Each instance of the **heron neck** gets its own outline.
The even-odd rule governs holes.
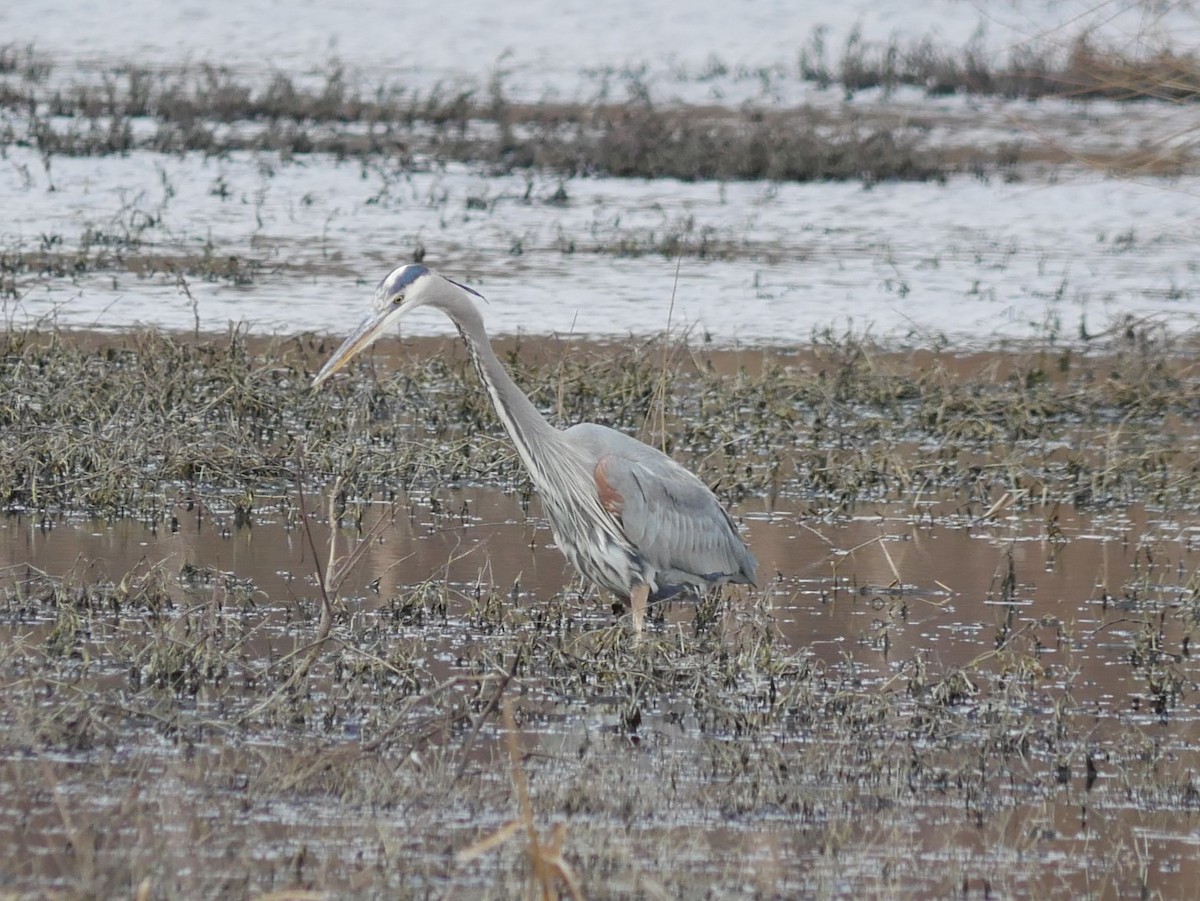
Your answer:
[[[492,348],[482,324],[455,321],[471,359],[500,419],[530,474],[539,482],[540,470],[536,458],[531,452],[531,447],[557,444],[561,438],[559,430],[552,426],[512,379]]]

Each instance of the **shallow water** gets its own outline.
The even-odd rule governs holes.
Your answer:
[[[947,1],[916,10],[892,0],[808,5],[802,13],[777,3],[690,7],[662,28],[624,4],[504,16],[465,2],[447,16],[454,28],[434,27],[426,12],[378,7],[346,13],[313,5],[290,12],[284,27],[272,2],[161,8],[137,3],[114,15],[89,3],[64,1],[30,16],[17,7],[0,11],[0,34],[45,53],[64,89],[109,77],[122,85],[131,65],[171,72],[211,62],[263,80],[277,72],[319,84],[329,77],[329,56],[342,56],[349,82],[369,94],[391,78],[422,96],[447,81],[466,83],[486,97],[488,73],[499,70],[509,100],[590,103],[644,85],[658,103],[701,103],[718,110],[811,105],[842,119],[923,136],[921,146],[962,161],[1006,145],[1040,148],[1059,164],[952,177],[944,184],[684,183],[526,173],[500,177],[486,167],[380,157],[347,163],[317,152],[285,160],[275,153],[159,154],[142,151],[92,158],[39,153],[24,109],[2,112],[14,137],[0,168],[0,252],[64,254],[64,271],[23,272],[0,309],[5,321],[115,330],[141,324],[172,330],[222,331],[230,322],[259,333],[343,332],[385,272],[417,254],[489,295],[488,320],[494,332],[619,337],[687,327],[721,345],[805,342],[815,330],[852,329],[906,345],[1039,337],[1075,342],[1136,317],[1178,328],[1194,327],[1200,275],[1194,256],[1200,183],[1187,167],[1200,114],[1195,104],[1000,100],[868,90],[849,98],[801,79],[797,55],[817,27],[827,26],[832,66],[855,27],[865,41],[920,40],[960,53],[967,44],[1001,55],[1015,47],[1070,41],[1080,30],[1149,47],[1157,40],[1183,40],[1200,26],[1191,5],[1012,3],[997,7]],[[223,276],[179,278],[180,259],[234,260]],[[93,254],[106,248],[122,262],[79,268],[71,264],[86,232]],[[450,334],[449,324],[432,314],[405,324],[412,334]],[[1143,174],[1178,151],[1183,175],[1162,179]],[[1131,179],[1107,178],[1106,166],[1127,164],[1140,153]],[[271,123],[235,121],[217,129],[254,132]],[[157,123],[141,116],[130,127],[153,133]]]
[[[757,500],[733,509],[761,563],[762,588],[752,596],[735,592],[726,605],[764,604],[783,649],[881,691],[915,677],[914,660],[933,674],[982,672],[1005,640],[1035,649],[1038,688],[1029,694],[1031,731],[1067,696],[1075,718],[1087,711],[1087,739],[1056,777],[1033,743],[1027,765],[1041,801],[1029,800],[1029,786],[996,786],[995,811],[973,825],[929,795],[881,834],[866,821],[844,839],[857,846],[856,865],[843,860],[833,895],[872,884],[901,847],[932,869],[903,878],[904,893],[944,892],[965,882],[982,892],[988,867],[1006,868],[1008,885],[1048,897],[1066,889],[1105,898],[1104,873],[1135,846],[1153,863],[1145,884],[1168,895],[1199,874],[1192,820],[1128,794],[1122,769],[1130,746],[1152,748],[1159,780],[1186,780],[1200,764],[1200,712],[1190,694],[1161,709],[1149,681],[1151,672],[1131,658],[1148,625],[1156,622],[1160,647],[1190,669],[1181,617],[1158,620],[1198,567],[1200,520],[1169,518],[1138,508],[1111,517],[1054,510],[1054,519],[1025,514],[990,518],[965,510],[959,518],[932,499],[922,504],[879,504],[851,517],[812,521],[801,506],[783,502],[768,513]],[[383,642],[421,642],[426,669],[440,680],[462,672],[463,649],[477,639],[471,600],[492,585],[532,612],[570,583],[571,575],[534,507],[527,513],[519,497],[487,487],[400,496],[384,528],[340,592],[350,619],[383,615],[386,599],[432,583],[449,587],[450,605],[438,619],[404,625],[382,617]],[[10,584],[37,570],[103,581],[162,561],[170,572],[211,566],[206,580],[243,586],[262,621],[242,653],[266,659],[288,653],[314,594],[313,563],[303,530],[273,515],[267,501],[250,527],[235,527],[230,510],[179,508],[177,531],[156,531],[134,522],[36,522],[20,516],[0,520],[0,572]],[[677,841],[694,847],[695,867],[734,854],[753,882],[778,893],[823,858],[804,843],[793,816],[770,817],[768,808],[736,820],[681,820],[664,833],[655,824],[637,827],[635,841]],[[248,822],[236,813],[236,793],[228,800],[179,799],[179,830],[194,832],[200,820],[247,837],[263,860],[287,858],[318,836],[326,862],[364,853],[363,839],[298,796],[293,809],[273,808]],[[524,743],[532,754],[571,761],[596,744],[629,741],[619,710],[594,699],[584,707],[540,685],[534,672],[523,677]],[[137,730],[122,754],[146,754],[141,780],[148,797],[194,781],[195,767],[234,772],[256,764],[220,733],[186,753]],[[635,733],[649,775],[677,756],[683,761],[706,730],[694,717],[702,711],[681,698],[646,710]],[[38,804],[10,783],[6,804],[23,811],[20,840],[46,879],[71,870],[53,848],[62,828],[53,812],[29,819]],[[82,820],[130,803],[120,783],[107,795],[70,801]],[[690,630],[698,609],[688,602],[668,605],[655,633]],[[567,601],[573,617],[602,624],[614,615],[591,594]],[[34,620],[0,626],[4,640],[39,641],[42,633]],[[468,817],[456,826],[446,810],[436,828],[469,835],[488,822]],[[422,753],[433,756],[457,747],[461,737],[449,730]],[[64,785],[80,760],[68,753],[58,765]],[[674,779],[708,779],[691,769],[675,772]],[[1084,756],[1098,771],[1084,788]],[[318,548],[328,536],[318,521],[313,525]],[[1000,586],[1010,566],[1015,582],[1007,592]],[[469,756],[467,764],[487,767],[486,757]],[[1143,586],[1140,600],[1128,601],[1134,584]],[[124,677],[114,672],[112,690],[119,694]],[[359,533],[343,529],[347,548]],[[182,835],[174,853],[189,854]]]
[[[218,159],[130,154],[127,158],[57,159],[48,177],[32,151],[9,150],[10,166],[0,173],[0,204],[11,212],[0,228],[0,245],[30,247],[55,239],[70,249],[86,229],[139,243],[126,257],[212,254],[255,262],[247,285],[192,278],[185,291],[174,273],[140,276],[126,270],[27,280],[23,299],[6,303],[6,319],[110,330],[145,324],[176,330],[222,331],[232,322],[259,333],[342,332],[366,310],[374,283],[423,245],[428,262],[481,290],[490,300],[486,315],[492,332],[619,337],[685,327],[720,344],[801,343],[823,328],[868,332],[879,339],[921,345],[1049,336],[1071,342],[1131,315],[1178,327],[1194,326],[1200,271],[1194,258],[1196,183],[1145,184],[1081,174],[1061,177],[1054,186],[956,179],[947,184],[721,184],[591,178],[569,181],[566,205],[548,202],[562,182],[542,175],[493,177],[456,165],[432,173],[377,170],[318,156],[292,165],[239,153]],[[653,249],[670,239],[728,248],[715,259],[672,259]],[[404,322],[407,334],[452,334],[451,325],[431,312]],[[623,242],[642,251],[614,259],[608,248]]]
[[[732,508],[759,560],[761,589],[770,600],[771,615],[787,645],[833,661],[847,654],[880,679],[889,675],[889,657],[909,658],[919,650],[942,668],[964,666],[989,647],[1010,609],[1050,630],[1042,651],[1051,667],[1071,650],[1070,630],[1103,630],[1113,638],[1114,658],[1077,659],[1089,699],[1114,704],[1114,716],[1136,691],[1117,667],[1132,618],[1122,615],[1121,591],[1134,579],[1138,560],[1152,548],[1160,567],[1190,574],[1200,565],[1200,520],[1163,518],[1138,508],[1116,516],[1091,516],[1056,510],[1053,537],[1045,520],[1029,515],[982,519],[968,516],[950,525],[935,503],[916,507],[882,504],[851,517],[814,522],[786,501],[766,513],[760,499]],[[571,585],[573,572],[557,550],[535,503],[527,512],[520,498],[493,488],[448,488],[435,496],[401,494],[387,513],[382,537],[374,541],[343,591],[352,602],[370,610],[380,599],[423,584],[431,577],[460,591],[464,603],[478,585],[515,586],[532,604]],[[117,579],[137,567],[166,562],[170,570],[199,565],[249,585],[277,605],[311,593],[313,565],[305,534],[294,524],[273,518],[268,503],[251,526],[237,527],[230,512],[179,509],[177,530],[154,529],[130,520],[49,523],[18,515],[0,521],[0,566],[12,578],[25,566],[57,576],[80,571],[95,579]],[[695,604],[683,602],[664,606],[669,622],[688,622]],[[1010,556],[1016,581],[1015,597],[1004,602],[999,587]],[[607,616],[605,604],[590,594],[579,599],[580,609]],[[315,525],[317,547],[327,546],[328,531]],[[343,528],[341,541],[352,547],[357,531]],[[1183,590],[1167,580],[1161,591]]]

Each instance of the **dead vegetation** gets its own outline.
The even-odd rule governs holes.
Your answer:
[[[715,620],[653,633],[639,645],[626,628],[564,612],[575,601],[544,597],[535,605],[477,603],[466,617],[465,597],[446,598],[456,660],[450,675],[437,675],[420,627],[388,625],[385,609],[340,612],[312,669],[294,681],[295,663],[320,638],[316,616],[285,626],[278,607],[225,584],[191,585],[179,574],[155,568],[126,574],[117,584],[9,573],[2,601],[7,641],[0,668],[8,704],[0,721],[1,777],[14,816],[4,828],[4,865],[13,886],[50,885],[71,897],[122,894],[147,881],[155,898],[301,890],[365,896],[520,895],[530,882],[544,892],[692,896],[702,884],[777,894],[816,892],[833,880],[867,896],[948,891],[964,880],[1005,894],[1047,885],[1037,861],[1066,840],[1036,815],[1046,804],[1115,823],[1114,803],[1127,807],[1119,828],[1105,829],[1103,875],[1083,858],[1054,868],[1068,886],[1107,884],[1134,893],[1163,883],[1141,869],[1129,825],[1197,815],[1181,742],[1193,720],[1177,699],[1196,688],[1187,662],[1149,662],[1136,634],[1127,651],[1105,651],[1095,635],[1075,635],[1064,664],[1047,669],[1042,648],[1054,625],[1013,615],[991,651],[967,666],[942,670],[924,654],[898,659],[886,680],[846,661],[827,663],[779,644],[765,606],[732,607]],[[1071,664],[1100,653],[1135,679],[1150,666],[1175,675],[1176,688],[1148,723],[1098,723]],[[903,852],[930,806],[947,811],[988,850],[963,857],[963,870],[921,869]],[[1146,623],[1183,614],[1160,594],[1139,607]],[[1168,658],[1176,653],[1174,624],[1148,635]],[[81,795],[80,788],[99,778],[105,792]],[[512,719],[501,728],[495,711],[511,705]],[[1027,849],[1018,867],[1005,854],[1017,846]],[[1036,832],[1010,832],[1014,816]],[[572,709],[588,712],[571,726]]]
[[[310,373],[331,348],[317,338],[253,343],[237,333],[196,342],[149,333],[123,337],[8,332],[0,357],[0,469],[9,521],[65,529],[76,516],[135,517],[166,533],[186,511],[206,511],[213,528],[241,528],[265,514],[303,547],[292,597],[273,597],[234,573],[150,561],[116,574],[85,561],[56,576],[19,564],[0,570],[0,781],[11,815],[0,828],[0,868],[17,892],[48,886],[65,896],[189,897],[305,891],[373,897],[647,896],[844,894],[1047,893],[1046,860],[1071,892],[1162,893],[1165,876],[1148,868],[1138,833],[1195,816],[1191,639],[1200,621],[1195,560],[1175,536],[1146,541],[1127,580],[1051,614],[1026,611],[1009,549],[998,568],[970,658],[951,663],[915,608],[942,604],[904,587],[920,576],[893,562],[895,586],[856,592],[851,552],[831,582],[774,581],[739,603],[708,602],[634,640],[627,623],[571,593],[530,597],[514,586],[427,580],[382,597],[352,596],[342,547],[321,548],[308,530],[315,517],[343,523],[354,555],[371,546],[372,511],[403,487],[424,486],[431,506],[448,482],[528,488],[463,358],[437,348],[396,361],[368,358],[318,394],[307,391]],[[931,521],[987,523],[1001,512],[1052,524],[1058,507],[1105,512],[1141,505],[1196,515],[1194,348],[1132,327],[1095,355],[1047,347],[999,357],[884,353],[852,337],[818,336],[809,352],[714,353],[674,342],[545,354],[510,344],[507,359],[538,404],[567,420],[594,419],[665,441],[728,498],[787,497],[817,523],[919,498]],[[838,603],[871,615],[854,642],[830,656],[782,640],[774,606],[800,598],[816,609]],[[1099,697],[1089,676],[1099,665],[1119,673],[1129,695]],[[323,516],[304,495],[338,476]],[[922,854],[954,855],[956,867],[925,867]],[[1083,821],[1067,830],[1057,810]]]
[[[734,895],[852,894],[858,898],[973,890],[1057,895],[1053,887],[1166,895],[1164,875],[1147,869],[1137,830],[1177,830],[1200,812],[1190,770],[1195,670],[1179,643],[1180,630],[1197,609],[1194,591],[1182,604],[1165,584],[1088,630],[1068,618],[1032,617],[1012,603],[985,629],[979,655],[964,665],[943,666],[932,644],[893,654],[883,673],[854,650],[830,661],[780,642],[770,599],[792,589],[777,585],[750,603],[697,612],[691,624],[658,628],[637,642],[629,629],[563,595],[517,603],[490,588],[420,587],[384,601],[338,603],[328,628],[316,590],[286,606],[248,586],[151,565],[108,581],[86,566],[60,578],[9,568],[0,597],[0,679],[7,701],[0,719],[0,780],[11,816],[0,825],[0,863],[17,891],[47,886],[66,897],[122,896],[145,884],[150,897],[210,897],[296,890],[365,897],[614,896],[693,897],[708,886]],[[1113,709],[1099,708],[1081,670],[1097,664],[1114,668],[1135,687]],[[932,868],[919,863],[918,853],[952,854],[958,865]],[[890,628],[897,640],[921,630],[897,611]],[[393,615],[414,602],[433,614],[423,621]],[[1130,699],[1157,697],[1160,706],[1129,711]]]
[[[489,98],[470,91],[418,95],[400,88],[381,87],[364,96],[350,87],[339,69],[330,73],[323,89],[315,92],[297,87],[281,75],[259,92],[220,69],[202,67],[198,75],[168,76],[134,70],[95,85],[45,96],[38,86],[25,82],[0,94],[0,145],[34,148],[41,156],[92,156],[132,152],[220,154],[246,150],[278,153],[284,160],[320,152],[341,159],[396,158],[416,167],[451,161],[482,164],[495,173],[536,168],[568,176],[601,175],[694,179],[931,179],[945,176],[936,154],[921,145],[923,127],[876,115],[837,115],[806,108],[782,114],[663,107],[644,95],[623,104],[599,103],[593,106],[534,106],[510,103],[497,85]]]
[[[50,64],[32,48],[0,47],[0,146],[33,147],[45,158],[134,152],[223,154],[243,150],[270,151],[286,159],[320,152],[341,159],[395,158],[415,167],[454,161],[483,165],[495,173],[534,168],[564,176],[597,175],[692,179],[852,180],[941,179],[962,171],[1006,171],[1025,158],[1041,163],[1038,144],[973,147],[967,164],[961,151],[947,154],[926,139],[934,120],[881,106],[805,106],[783,110],[767,105],[738,108],[681,106],[658,103],[636,73],[626,74],[626,100],[613,102],[607,83],[592,103],[533,104],[510,101],[499,73],[488,86],[439,86],[423,93],[400,84],[368,84],[334,63],[318,85],[278,73],[264,83],[249,82],[221,66],[201,64],[165,73],[130,65],[68,84],[49,78]],[[1065,54],[1056,48],[1015,51],[1006,62],[989,58],[975,47],[949,53],[926,41],[909,47],[867,44],[856,32],[834,53],[818,31],[800,51],[794,77],[853,96],[868,90],[882,90],[885,99],[900,88],[918,88],[928,96],[956,93],[1031,100],[1050,97],[1090,100],[1193,102],[1200,84],[1195,58],[1166,52],[1132,57],[1078,38]],[[721,76],[770,82],[778,72],[733,73],[715,57],[699,80]],[[1190,165],[1191,153],[1176,142],[1170,148],[1176,169]]]
[[[867,42],[854,30],[833,60],[822,33],[816,32],[800,53],[800,69],[805,79],[852,93],[875,88],[891,91],[903,86],[919,88],[931,96],[962,94],[1033,100],[1049,97],[1089,100],[1195,102],[1200,96],[1200,60],[1194,54],[1178,53],[1169,49],[1133,54],[1118,48],[1099,46],[1089,34],[1082,34],[1062,46],[1047,41],[1040,47],[1019,44],[1001,61],[974,45],[958,51],[941,48],[928,38],[904,46],[894,38],[887,42]]]
[[[365,359],[318,394],[307,385],[336,340],[140,334],[101,336],[9,329],[0,335],[0,505],[7,527],[32,534],[132,521],[167,536],[186,518],[225,536],[251,529],[296,550],[285,595],[203,562],[146,558],[128,570],[85,559],[54,573],[14,559],[0,566],[0,895],[73,898],[592,897],[1169,897],[1195,874],[1197,671],[1190,651],[1200,622],[1200,569],[1193,549],[1200,494],[1196,343],[1129,320],[1098,337],[975,355],[885,351],[856,335],[818,334],[804,350],[719,351],[672,336],[613,347],[505,347],[515,378],[554,419],[602,421],[661,444],[730,501],[803,530],[887,515],[983,536],[996,544],[995,575],[978,593],[936,593],[940,573],[913,571],[881,536],[849,550],[837,545],[816,578],[777,573],[756,594],[667,611],[640,641],[591,595],[537,593],[480,576],[468,584],[433,571],[380,594],[349,579],[406,492],[419,492],[432,520],[457,520],[441,501],[456,486],[499,486],[531,505],[531,490],[461,352],[440,346]],[[397,172],[459,159],[499,173],[528,167],[575,175],[775,180],[940,178],[969,164],[924,145],[928,123],[871,114],[664,107],[632,76],[626,101],[561,106],[510,102],[501,85],[418,94],[398,85],[364,86],[335,66],[315,85],[280,74],[259,85],[213,65],[166,73],[130,67],[71,85],[31,48],[0,47],[0,147],[35,147],[49,175],[55,155],[264,151],[397,160]],[[1132,59],[1080,40],[1065,57],[1015,55],[1006,61],[853,39],[835,59],[816,39],[799,56],[800,77],[850,97],[867,91],[1193,103],[1196,60],[1169,53]],[[96,271],[246,284],[274,261],[166,246],[156,213],[124,208],[111,225],[0,252],[0,297],[19,297],[29,277],[69,279]],[[1061,517],[1131,517],[1154,515],[1155,527],[1121,527],[1125,568],[1088,577],[1081,593],[1032,608],[1015,558],[1032,545],[1048,570],[1071,541]],[[563,239],[563,253],[739,255],[737,239],[681,221],[658,233]],[[778,613],[859,618],[826,648],[786,639]],[[976,175],[1032,158],[1004,146],[969,161]],[[859,574],[866,549],[886,557],[890,584]],[[321,520],[342,527],[328,548],[313,538]],[[922,615],[958,605],[952,622]],[[1183,146],[1170,171],[1192,164]]]
[[[1177,427],[1197,416],[1194,364],[1183,340],[1131,325],[1122,336],[1107,339],[1108,356],[1050,348],[1021,353],[1005,364],[983,357],[975,370],[950,356],[881,354],[852,336],[819,335],[810,352],[796,358],[768,351],[747,356],[730,374],[700,349],[651,341],[549,361],[511,350],[508,362],[536,402],[563,422],[600,421],[639,434],[654,420],[669,451],[694,466],[728,500],[765,494],[810,498],[815,510],[853,511],[864,502],[895,500],[935,492],[969,508],[1000,492],[1017,505],[1060,503],[1091,510],[1147,503],[1163,509],[1195,509],[1200,500],[1200,474],[1192,462],[1193,435]],[[9,331],[0,338],[0,374],[6,387],[0,406],[0,507],[44,518],[75,514],[136,518],[165,527],[179,502],[237,509],[251,522],[258,494],[279,497],[276,512],[295,517],[288,498],[301,451],[310,477],[321,483],[344,477],[342,516],[361,517],[365,504],[391,499],[397,490],[439,484],[527,485],[462,354],[405,357],[392,368],[368,361],[324,392],[309,392],[307,383],[330,344],[312,337],[253,344],[238,332],[203,342],[148,332],[93,344],[67,334]]]

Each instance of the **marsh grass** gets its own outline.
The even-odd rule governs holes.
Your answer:
[[[693,179],[851,180],[942,179],[958,171],[1008,171],[1024,159],[1046,161],[1038,146],[981,146],[947,155],[925,140],[934,119],[890,112],[885,104],[836,108],[706,107],[659,103],[636,74],[629,74],[625,102],[613,102],[607,85],[590,104],[518,103],[506,97],[502,74],[485,86],[436,86],[424,94],[399,84],[369,84],[335,63],[319,79],[300,81],[280,72],[264,83],[246,82],[229,69],[203,63],[168,72],[131,65],[74,84],[49,87],[35,50],[0,46],[0,144],[35,147],[43,158],[150,152],[220,154],[246,150],[271,151],[285,159],[316,153],[356,159],[390,157],[421,167],[451,161],[479,164],[496,173],[535,168],[561,174]],[[1003,64],[972,48],[950,52],[926,42],[907,47],[867,44],[855,32],[834,60],[819,31],[800,52],[796,75],[822,86],[840,86],[849,97],[868,89],[894,90],[914,86],[933,96],[949,93],[1028,98],[1193,101],[1197,95],[1196,59],[1166,52],[1131,57],[1078,38],[1064,54],[1055,48],[1017,52]],[[1175,142],[1169,155],[1176,170],[1191,164],[1189,149]]]
[[[852,336],[825,335],[804,356],[766,353],[722,359],[683,343],[669,350],[673,365],[664,371],[664,339],[644,341],[547,360],[511,345],[506,360],[534,401],[565,424],[597,420],[637,435],[654,416],[665,448],[694,467],[727,500],[763,493],[808,498],[816,507],[850,512],[865,501],[904,499],[931,492],[982,514],[1003,495],[1017,508],[1058,503],[1089,510],[1139,503],[1192,510],[1200,500],[1200,476],[1191,460],[1197,436],[1186,428],[1197,415],[1195,363],[1187,340],[1133,329],[1111,341],[1106,357],[1052,348],[966,363],[942,354],[885,354]],[[0,403],[0,507],[43,517],[84,513],[167,525],[180,503],[235,510],[248,523],[262,497],[288,518],[301,445],[310,479],[324,484],[340,476],[338,519],[361,520],[364,503],[390,500],[399,489],[450,484],[497,484],[529,488],[462,353],[411,355],[387,369],[369,359],[321,393],[307,389],[312,373],[333,345],[312,336],[262,344],[237,333],[199,341],[146,332],[97,344],[68,334],[9,331],[0,338],[0,374],[6,387]]]
[[[367,509],[419,485],[433,503],[449,482],[530,490],[464,358],[437,345],[394,358],[370,355],[316,394],[307,384],[334,344],[316,337],[256,342],[237,332],[196,340],[146,333],[123,337],[8,331],[0,349],[0,469],[7,513],[53,529],[78,516],[133,517],[166,531],[179,516],[203,516],[232,530],[267,513],[309,548],[296,566],[331,560],[286,599],[204,565],[144,563],[123,574],[83,561],[63,575],[12,564],[0,572],[0,780],[14,816],[0,826],[0,867],[18,891],[46,885],[66,896],[192,897],[308,890],[370,897],[521,896],[533,885],[593,895],[691,896],[713,887],[730,894],[835,894],[848,884],[857,896],[980,890],[1013,895],[1046,887],[1046,860],[1075,893],[1104,883],[1121,895],[1162,891],[1137,835],[1199,811],[1186,745],[1197,678],[1188,650],[1200,620],[1195,563],[1167,529],[1147,537],[1129,579],[1096,593],[1100,625],[1080,629],[1071,611],[1033,616],[1023,609],[1010,549],[999,557],[977,655],[950,664],[907,623],[919,575],[892,559],[893,586],[852,591],[855,554],[847,555],[831,592],[775,580],[753,595],[712,600],[635,638],[627,622],[569,593],[523,599],[515,586],[452,584],[435,573],[384,598],[345,597],[347,553],[370,544]],[[1183,514],[1197,510],[1195,345],[1148,329],[1126,329],[1092,354],[1051,346],[1007,354],[886,353],[855,335],[820,334],[806,351],[709,351],[672,338],[558,353],[511,341],[501,351],[537,404],[569,423],[589,418],[637,433],[646,425],[727,500],[771,495],[805,505],[813,521],[855,514],[883,498],[948,522],[1031,516],[1052,529],[1055,504],[1098,513],[1140,505]],[[773,605],[806,590],[813,604],[872,605],[873,622],[858,646],[888,666],[865,666],[856,649],[823,658],[781,640]],[[1098,708],[1083,667],[1096,659],[1120,672],[1135,712]],[[322,549],[307,530],[314,517],[342,524],[350,543]],[[1104,826],[1066,840],[1061,812]],[[951,855],[962,867],[936,870],[917,863],[923,852]],[[1102,867],[1079,848],[1102,843]]]
[[[1003,60],[973,44],[961,49],[944,48],[927,38],[905,44],[894,38],[886,42],[866,42],[857,28],[850,33],[837,56],[832,53],[821,30],[816,32],[799,54],[799,70],[806,79],[828,87],[841,87],[849,94],[877,87],[889,92],[905,86],[919,88],[931,96],[951,94],[979,95],[1032,100],[1049,97],[1089,100],[1194,102],[1200,95],[1200,62],[1194,54],[1166,50],[1129,52],[1116,46],[1101,46],[1086,32],[1066,42],[1045,41],[1039,49],[1027,44],[1013,48]]]
[[[0,300],[20,300],[31,284],[48,280],[73,280],[103,272],[112,276],[114,289],[120,278],[127,274],[141,280],[168,280],[190,299],[189,278],[245,286],[265,271],[275,271],[282,267],[277,261],[269,263],[243,253],[222,253],[208,237],[197,252],[193,242],[176,240],[164,226],[165,199],[158,207],[144,207],[139,199],[122,203],[119,209],[105,220],[87,224],[74,239],[56,231],[43,232],[35,243],[15,242],[10,246],[0,248]]]
[[[841,116],[806,108],[782,114],[661,107],[647,98],[621,105],[546,107],[511,104],[499,93],[483,105],[470,92],[448,95],[436,89],[423,98],[400,89],[379,88],[370,99],[350,95],[339,70],[330,74],[324,89],[314,92],[293,86],[280,75],[259,95],[250,87],[230,83],[228,74],[206,69],[192,81],[169,81],[136,70],[99,88],[87,86],[46,98],[33,85],[0,99],[10,112],[0,124],[0,145],[33,146],[46,160],[56,156],[93,156],[145,150],[161,153],[271,151],[285,158],[316,153],[360,160],[389,155],[420,166],[452,161],[482,164],[495,174],[536,167],[566,176],[602,174],[637,177],[806,180],[821,179],[929,179],[944,175],[936,154],[919,145],[923,130],[881,116]]]
[[[219,255],[210,247],[198,254],[174,254],[142,251],[128,252],[97,246],[85,235],[76,249],[68,252],[12,249],[0,252],[0,296],[19,301],[31,279],[73,279],[97,272],[114,273],[127,273],[139,279],[168,278],[177,280],[190,278],[246,286],[268,267],[263,261],[235,254]]]

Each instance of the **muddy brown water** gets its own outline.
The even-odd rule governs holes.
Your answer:
[[[1144,674],[1130,662],[1139,635],[1154,614],[1126,599],[1130,584],[1154,584],[1170,608],[1197,567],[1199,523],[1137,508],[1095,517],[1065,510],[1012,513],[944,509],[934,498],[918,505],[882,504],[840,519],[812,520],[802,504],[749,501],[735,510],[761,563],[761,596],[786,647],[834,667],[851,667],[863,684],[883,687],[912,675],[898,663],[919,660],[938,673],[974,667],[997,650],[999,636],[1018,630],[1034,648],[1046,688],[1030,703],[1051,704],[1063,692],[1092,718],[1084,746],[1059,775],[1039,774],[1048,786],[1038,804],[1021,798],[983,826],[927,797],[899,831],[861,820],[843,840],[850,846],[900,849],[930,869],[895,886],[903,896],[958,889],[971,898],[989,896],[992,880],[972,877],[961,863],[981,854],[1023,876],[1015,883],[1040,896],[1124,897],[1130,880],[1106,875],[1115,860],[1139,855],[1145,890],[1175,898],[1200,879],[1197,818],[1132,795],[1105,761],[1107,750],[1132,742],[1145,745],[1164,781],[1186,781],[1200,768],[1200,723],[1194,694],[1186,693],[1164,714]],[[291,608],[313,595],[313,560],[302,533],[264,508],[252,526],[237,528],[228,514],[180,509],[177,531],[152,530],[136,522],[38,521],[16,515],[0,520],[0,572],[11,582],[33,571],[115,579],[140,566],[162,561],[173,571],[190,563],[249,582],[263,607],[277,609],[277,629],[248,644],[246,654],[286,654]],[[394,509],[375,512],[388,521],[340,593],[350,609],[366,610],[430,578],[455,587],[462,609],[447,610],[447,623],[463,617],[475,585],[510,587],[514,603],[534,605],[562,590],[573,578],[543,522],[512,493],[479,487],[400,497]],[[781,815],[782,827],[679,824],[676,830],[648,830],[645,840],[676,840],[703,861],[720,852],[741,861],[755,892],[777,893],[787,882],[797,859],[814,855]],[[30,872],[51,881],[71,871],[77,849],[64,840],[61,811],[36,802],[47,789],[34,786],[29,797],[9,783],[4,804],[19,815],[0,831],[27,851]],[[343,822],[326,823],[301,799],[246,832],[264,858],[295,856],[297,834],[321,841],[328,854],[363,852]],[[592,728],[621,732],[609,711],[559,710],[548,704],[540,721],[526,730],[527,746],[552,755],[576,754]],[[869,894],[892,894],[877,870],[895,850],[852,862],[864,871],[827,885],[830,896],[876,886]],[[1157,641],[1194,677],[1183,618],[1160,616]],[[455,672],[455,630],[443,627],[430,637],[430,670],[441,677]],[[661,741],[686,740],[687,726],[661,712],[642,726]],[[659,630],[686,629],[697,612],[693,603],[668,606]],[[581,617],[614,617],[601,599],[587,593],[575,599]],[[36,624],[0,625],[2,641],[29,640]],[[172,765],[160,763],[162,783],[142,790],[171,793]],[[204,818],[217,823],[227,812],[208,810]],[[747,595],[733,594],[727,604],[748,604]],[[142,748],[152,759],[176,753]],[[200,756],[224,753],[218,741]],[[180,837],[176,851],[186,858],[188,842]],[[318,548],[329,534],[317,523]],[[460,738],[447,732],[447,748]]]

